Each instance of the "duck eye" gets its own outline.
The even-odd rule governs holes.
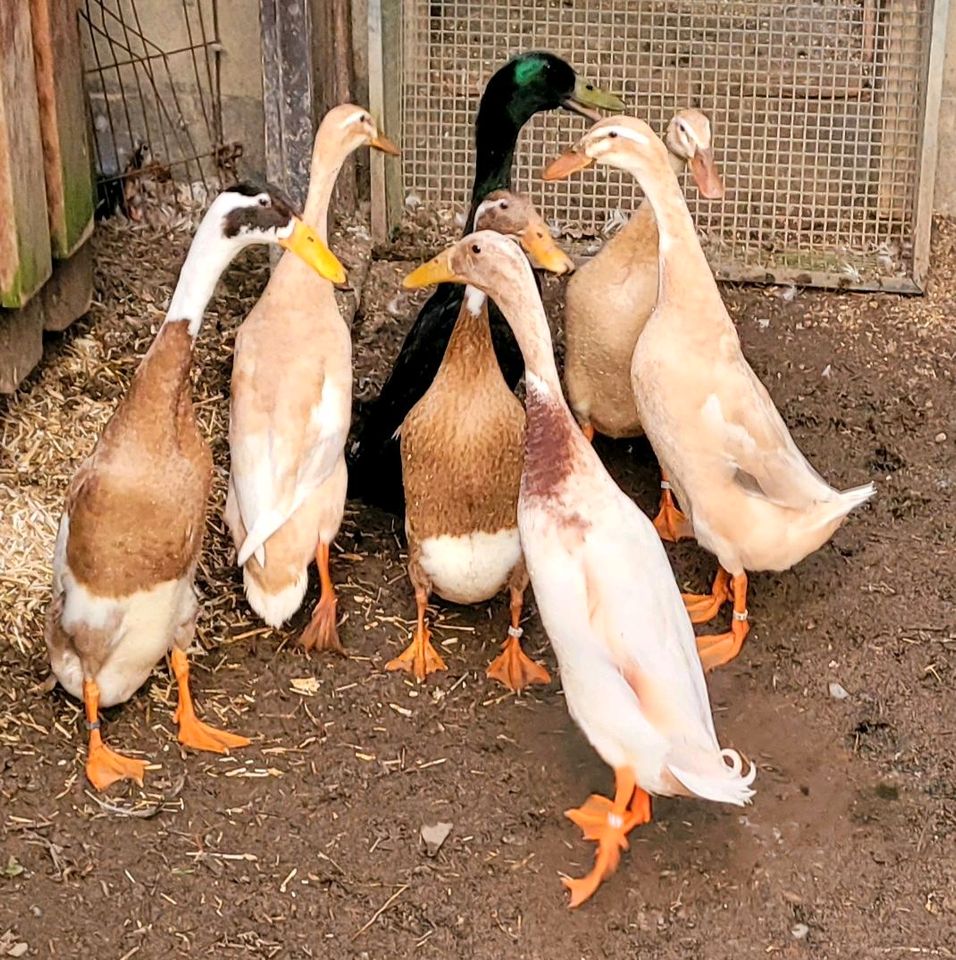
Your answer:
[[[481,249],[480,245],[476,243],[477,244],[473,244],[472,249],[473,253],[477,254],[481,254]]]
[[[259,198],[258,202],[260,206],[265,207],[269,206],[269,197],[263,196]]]
[[[509,202],[506,200],[502,200],[500,203],[500,209],[504,210],[509,208]]]
[[[619,134],[615,131],[610,131],[608,135],[611,138],[617,138]]]
[[[591,91],[595,88],[594,87],[592,83],[588,83],[584,86],[586,90]]]
[[[362,122],[366,124],[370,124],[371,123],[371,119],[368,115],[364,115],[362,118]]]

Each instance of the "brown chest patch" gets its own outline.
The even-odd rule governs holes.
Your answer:
[[[574,435],[578,430],[562,400],[536,387],[529,381],[526,394],[527,423],[525,445],[525,464],[521,487],[521,495],[529,497],[546,497],[555,494],[572,471],[575,462]]]
[[[464,305],[440,369],[428,391],[406,418],[401,431],[401,449],[406,500],[406,527],[412,542],[443,534],[455,536],[479,532],[493,532],[516,525],[518,494],[522,467],[525,415],[520,403],[508,388],[493,352],[486,310],[473,317]]]
[[[78,581],[99,595],[123,596],[184,575],[198,560],[212,471],[211,453],[197,426],[191,401],[189,378],[192,342],[183,324],[165,324],[137,372],[127,396],[121,401],[92,454],[74,478],[67,502],[70,526],[66,560]]]

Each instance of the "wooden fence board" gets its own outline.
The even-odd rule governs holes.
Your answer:
[[[36,85],[29,4],[2,0],[0,4],[0,152],[0,307],[18,307],[26,303],[49,276],[52,268],[49,229],[45,196],[44,165]]]
[[[54,258],[65,258],[80,246],[93,229],[93,185],[86,124],[80,42],[77,19],[76,0],[30,0],[34,51],[50,232]]]

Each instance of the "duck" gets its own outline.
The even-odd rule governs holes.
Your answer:
[[[703,623],[715,618],[726,601],[733,605],[731,630],[698,638],[701,657],[708,671],[736,658],[749,631],[748,571],[786,571],[826,543],[852,510],[867,502],[876,490],[871,482],[841,492],[825,482],[798,448],[771,397],[746,360],[736,328],[723,303],[663,143],[642,120],[618,115],[596,123],[566,154],[554,161],[544,173],[546,179],[561,179],[596,162],[625,170],[637,179],[653,211],[659,234],[659,288],[657,304],[638,340],[632,360],[631,379],[639,418],[660,464],[688,516],[698,543],[716,557],[719,567],[710,593],[685,597],[693,622]]]
[[[464,294],[459,285],[440,286],[421,308],[402,345],[397,358],[378,396],[363,408],[362,419],[349,452],[349,480],[352,496],[401,516],[404,508],[399,433],[402,423],[434,379],[458,317]],[[579,76],[568,62],[544,50],[522,53],[507,62],[490,78],[481,97],[475,122],[475,171],[470,204],[463,234],[472,232],[477,208],[492,190],[510,189],[515,149],[523,126],[537,113],[564,108],[594,121],[601,116],[595,109],[623,110],[623,101]],[[507,384],[514,390],[523,372],[522,358],[507,325],[493,303],[488,306],[495,352]]]
[[[497,303],[515,335],[525,361],[525,405],[527,420],[517,516],[520,542],[542,623],[555,653],[570,715],[616,777],[613,800],[596,794],[566,814],[597,847],[593,869],[581,878],[564,877],[572,908],[584,903],[616,868],[630,831],[651,819],[651,796],[688,796],[741,806],[750,800],[757,768],[746,770],[740,753],[720,746],[715,731],[706,684],[691,625],[663,545],[650,520],[615,483],[579,427],[563,396],[544,309],[528,262],[512,240],[492,231],[480,231],[460,241],[404,278],[406,288],[447,281],[472,285]]]
[[[631,385],[631,362],[637,341],[658,300],[658,234],[652,207],[645,197],[632,218],[595,256],[583,264],[567,285],[565,311],[565,385],[569,404],[589,440],[597,433],[615,439],[638,437],[643,433]],[[688,166],[702,196],[710,200],[724,197],[724,188],[714,157],[711,119],[699,109],[688,108],[677,112],[667,126],[665,140],[673,170],[679,174]],[[662,539],[674,542],[694,534],[685,515],[676,507],[668,480],[663,478],[660,510],[654,522]]]
[[[236,339],[231,386],[229,437],[231,464],[224,518],[233,538],[248,604],[266,624],[278,628],[301,607],[308,587],[308,568],[314,558],[320,577],[320,597],[299,640],[305,650],[329,650],[344,654],[336,624],[337,599],[330,571],[331,545],[340,528],[346,500],[347,476],[344,449],[351,418],[352,371],[350,331],[337,306],[333,281],[302,268],[297,257],[281,257],[264,292],[242,324]],[[368,111],[359,105],[342,104],[326,113],[316,134],[303,220],[327,243],[329,200],[341,167],[350,154],[364,145],[395,156],[399,150],[379,129]]]
[[[486,602],[507,587],[510,593],[511,624],[501,653],[489,666],[486,674],[516,693],[533,683],[549,684],[549,671],[526,655],[521,647],[523,598],[528,582],[517,531],[517,507],[525,424],[524,408],[503,378],[492,344],[486,296],[477,288],[466,288],[459,315],[437,374],[401,426],[401,447],[409,578],[414,589],[417,608],[417,626],[409,648],[386,665],[389,670],[407,669],[422,681],[433,671],[445,669],[444,661],[432,645],[425,621],[427,603],[432,592],[451,602],[470,604]],[[504,190],[492,191],[475,211],[474,226],[515,238],[539,266],[559,275],[573,271],[573,261],[554,243],[548,228],[527,197]]]
[[[244,182],[218,195],[198,226],[161,327],[91,453],[71,480],[54,548],[52,597],[45,616],[45,638],[53,677],[72,696],[83,700],[89,736],[85,775],[98,791],[126,778],[142,785],[147,764],[112,750],[103,740],[99,710],[126,701],[142,686],[158,662],[168,654],[178,688],[179,742],[189,747],[220,753],[247,745],[250,739],[211,727],[198,719],[190,690],[187,651],[194,637],[198,607],[193,581],[200,553],[213,464],[209,446],[197,424],[191,397],[193,349],[206,308],[222,273],[241,250],[252,244],[278,244],[325,277],[340,278],[343,267],[311,228],[306,226],[277,191]]]

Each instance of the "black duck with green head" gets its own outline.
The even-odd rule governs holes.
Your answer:
[[[399,443],[396,434],[408,413],[427,390],[438,370],[460,310],[465,288],[455,284],[441,284],[423,306],[405,340],[395,364],[378,397],[365,407],[359,432],[350,452],[349,479],[351,494],[398,513],[404,509]],[[476,163],[470,209],[463,236],[472,231],[474,215],[480,203],[494,190],[510,189],[514,154],[521,129],[536,113],[561,108],[578,112],[592,121],[601,118],[594,108],[619,111],[625,107],[621,100],[577,76],[573,68],[559,56],[537,50],[515,56],[491,77],[481,98],[475,123]],[[514,390],[523,372],[523,359],[509,327],[493,302],[488,306],[496,355],[508,385]]]

